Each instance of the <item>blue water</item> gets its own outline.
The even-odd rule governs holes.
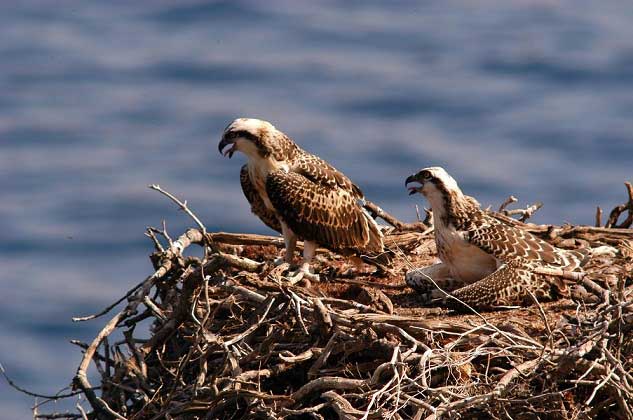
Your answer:
[[[184,198],[212,230],[268,232],[250,213],[239,188],[238,175],[243,158],[223,159],[216,150],[221,131],[234,117],[245,116],[265,118],[349,175],[371,199],[404,220],[413,220],[418,199],[407,197],[402,181],[417,168],[440,164],[453,174],[466,192],[495,207],[512,193],[524,204],[539,200],[546,204],[534,221],[592,223],[596,204],[609,209],[626,197],[622,182],[633,177],[633,5],[624,1],[395,1],[251,2],[147,1],[40,1],[0,2],[0,285],[0,361],[19,384],[49,394],[69,382],[82,355],[67,340],[92,338],[105,321],[73,325],[69,318],[104,307],[149,273],[150,242],[142,235],[146,225],[159,225],[164,217],[174,236],[191,223],[171,203],[145,186],[155,182]],[[33,399],[17,394],[0,381],[1,418],[28,418]]]

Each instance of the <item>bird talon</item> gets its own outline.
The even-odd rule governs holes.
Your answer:
[[[304,277],[306,273],[304,271],[300,270],[295,270],[297,271],[288,272],[286,276],[285,277],[288,282],[293,285],[296,284],[301,281]]]
[[[296,284],[303,280],[314,281],[319,281],[319,275],[317,274],[311,273],[309,267],[301,267],[296,270],[288,272],[285,277],[292,285]]]

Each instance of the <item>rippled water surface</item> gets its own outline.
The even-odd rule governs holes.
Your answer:
[[[165,199],[145,187],[156,182],[187,200],[196,212],[213,230],[269,232],[249,211],[239,188],[238,173],[243,158],[223,159],[216,150],[221,130],[236,116],[267,118],[307,149],[318,154],[348,174],[370,198],[403,219],[412,220],[418,198],[408,198],[402,184],[407,175],[423,166],[442,165],[483,205],[497,205],[512,193],[525,202],[545,202],[535,221],[591,223],[596,205],[610,208],[624,199],[623,181],[633,176],[633,5],[623,1],[395,1],[309,2],[87,1],[40,1],[0,2],[0,282],[0,361],[17,382],[39,392],[53,392],[70,381],[81,355],[68,339],[90,340],[104,321],[71,325],[70,316],[89,313],[114,300],[149,273],[150,244],[143,235],[144,227],[166,221],[175,235],[190,223]],[[0,383],[1,418],[28,418],[32,401]]]

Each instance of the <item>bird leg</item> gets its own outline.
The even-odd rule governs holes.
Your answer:
[[[275,259],[274,264],[276,267],[284,263],[292,264],[294,257],[294,253],[296,248],[297,238],[293,231],[283,222],[281,222],[282,232],[284,240],[285,248],[285,253],[283,258],[280,257]]]
[[[304,241],[303,260],[301,264],[297,270],[288,273],[287,277],[290,282],[294,284],[300,281],[305,278],[309,280],[318,281],[319,277],[316,275],[310,272],[310,266],[313,259],[316,253],[316,250],[318,246],[316,242],[310,241]]]

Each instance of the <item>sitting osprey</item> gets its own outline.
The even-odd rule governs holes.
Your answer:
[[[361,190],[344,175],[322,159],[303,150],[287,136],[268,122],[256,119],[240,118],[232,122],[225,130],[218,147],[219,151],[230,158],[236,150],[248,156],[248,163],[241,168],[240,179],[243,192],[251,205],[251,209],[265,224],[283,235],[285,244],[285,261],[291,264],[298,237],[304,240],[303,262],[296,275],[301,276],[309,272],[309,266],[319,245],[338,252],[378,253],[383,251],[382,234],[374,220],[365,212],[360,203],[364,199]]]
[[[570,271],[578,269],[584,261],[584,255],[580,252],[558,249],[528,232],[506,224],[480,209],[479,203],[473,198],[463,194],[456,182],[442,167],[430,167],[406,178],[405,186],[414,182],[420,185],[409,187],[410,195],[418,191],[426,197],[432,208],[437,251],[442,263],[408,272],[404,278],[411,287],[424,292],[431,292],[431,297],[441,296],[428,279],[433,279],[440,287],[449,291],[454,290],[451,294],[470,306],[483,307],[529,303],[531,291],[537,297],[550,298],[555,279],[533,272],[541,268],[560,269]]]

